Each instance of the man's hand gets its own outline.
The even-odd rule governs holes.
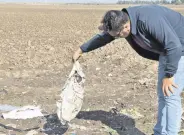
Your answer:
[[[173,77],[169,78],[164,78],[163,80],[162,89],[164,96],[170,96],[169,91],[172,93],[174,93],[173,88],[172,87],[178,88],[176,87],[178,86],[173,83]]]
[[[82,51],[80,48],[73,54],[72,61],[72,62],[76,62],[81,56],[83,52]]]

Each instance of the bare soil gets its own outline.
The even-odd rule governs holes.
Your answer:
[[[157,65],[157,62],[146,60],[137,55],[130,47],[124,39],[119,39],[111,43],[104,47],[89,53],[83,55],[80,62],[86,75],[85,90],[85,97],[83,107],[77,118],[72,121],[69,126],[64,126],[60,124],[56,115],[56,101],[60,98],[59,95],[68,75],[72,68],[71,58],[74,51],[81,45],[93,36],[99,32],[97,29],[101,18],[106,11],[112,9],[120,9],[130,5],[72,5],[68,4],[64,5],[54,4],[50,5],[10,4],[0,4],[0,104],[6,104],[16,106],[34,105],[42,107],[41,108],[46,117],[23,120],[8,120],[0,119],[0,134],[7,134],[12,130],[18,135],[24,135],[33,130],[37,131],[39,135],[47,134],[52,135],[83,135],[150,135],[153,133],[152,129],[156,121],[157,103],[156,87],[157,79],[157,71],[154,65]],[[171,6],[176,10],[183,12],[184,6]]]

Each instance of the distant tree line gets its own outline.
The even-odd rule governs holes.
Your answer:
[[[172,0],[171,4],[184,4],[184,0]]]
[[[158,0],[154,1],[150,0],[120,0],[116,3],[119,4],[183,4],[184,2],[184,0],[173,0],[170,2],[167,0]]]

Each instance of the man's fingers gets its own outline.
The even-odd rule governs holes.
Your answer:
[[[174,92],[172,86],[169,86],[169,90],[173,95]]]
[[[162,89],[164,96],[166,96],[165,93],[165,89],[163,84]]]
[[[173,83],[172,85],[173,87],[178,88],[178,86],[177,85]]]
[[[169,92],[168,87],[165,87],[165,94],[166,96],[170,96]]]
[[[72,62],[75,62],[80,58],[81,54],[74,54],[72,58]]]
[[[75,54],[72,56],[72,62],[74,63],[76,61]]]
[[[178,86],[173,83],[173,78],[165,78],[163,79],[162,89],[164,96],[170,96],[170,93],[172,93],[172,94],[174,93],[174,88],[178,88]],[[173,87],[175,87],[173,88]]]
[[[168,86],[163,86],[163,90],[162,88],[164,96],[170,96],[169,91],[169,90]]]
[[[76,62],[82,55],[82,53],[83,53],[81,49],[80,48],[73,54],[72,61],[72,62]]]
[[[170,91],[173,95],[174,91],[173,89],[172,86],[163,86],[163,90],[164,96],[170,96]]]
[[[75,60],[72,56],[72,62],[75,63]]]

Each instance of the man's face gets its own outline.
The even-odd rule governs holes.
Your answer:
[[[121,30],[117,31],[108,31],[108,33],[112,36],[116,38],[124,38],[128,37],[128,36],[130,33],[130,22],[127,22],[127,23],[123,25]]]

